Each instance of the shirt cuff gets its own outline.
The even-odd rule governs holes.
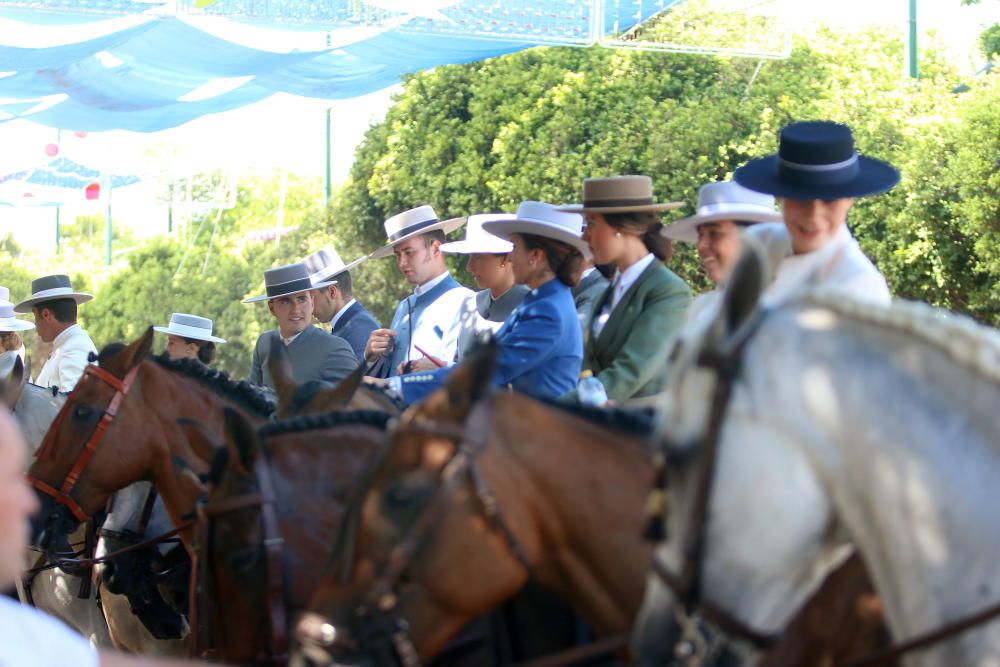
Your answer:
[[[402,380],[400,376],[392,376],[387,379],[386,391],[394,398],[402,400]]]

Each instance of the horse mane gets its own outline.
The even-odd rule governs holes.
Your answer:
[[[217,394],[233,401],[256,416],[266,418],[271,416],[276,408],[274,401],[260,389],[248,382],[234,380],[226,373],[209,367],[195,359],[186,359],[172,360],[165,354],[150,356],[151,360],[167,370],[173,371],[197,381]]]
[[[357,389],[360,391],[368,391],[377,394],[395,407],[401,412],[405,411],[408,406],[402,399],[395,394],[390,392],[386,387],[379,385],[371,385],[363,384]]]
[[[829,290],[817,290],[803,295],[790,302],[804,308],[814,306],[828,309],[845,318],[910,335],[941,351],[958,364],[986,379],[995,382],[1000,382],[1000,333],[969,318],[919,302],[895,300],[891,308],[850,299]]]
[[[553,399],[537,398],[538,402],[613,430],[621,431],[644,438],[651,438],[656,434],[658,426],[657,412],[653,407],[630,408],[613,407],[609,408],[601,408],[572,404],[563,403]]]
[[[89,361],[96,361],[102,366],[109,359],[115,356],[123,350],[127,346],[120,342],[112,342],[104,346],[97,355],[95,360],[93,353],[89,356]]]
[[[392,416],[385,412],[368,410],[333,412],[317,415],[304,415],[266,424],[258,430],[258,434],[263,438],[291,433],[330,428],[347,425],[365,425],[374,427],[378,429],[384,429]]]

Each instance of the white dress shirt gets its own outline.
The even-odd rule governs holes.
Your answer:
[[[78,324],[74,324],[59,333],[53,341],[52,351],[36,379],[36,384],[46,387],[56,386],[62,391],[69,391],[76,385],[89,361],[89,355],[98,351],[87,334]]]
[[[352,298],[339,310],[334,315],[329,324],[331,328],[335,327],[338,321],[345,312],[355,303],[356,303],[356,299]]]
[[[612,284],[611,298],[604,303],[600,312],[594,317],[591,327],[592,335],[594,339],[598,338],[615,308],[621,301],[624,295],[640,276],[652,263],[655,259],[653,254],[649,253],[624,270],[617,272]]]

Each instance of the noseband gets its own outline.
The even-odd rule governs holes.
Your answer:
[[[83,376],[65,402],[47,433],[35,457],[44,460],[54,446],[56,435],[62,422],[73,408],[89,376],[94,376],[111,387],[115,392],[97,425],[58,489],[30,475],[26,477],[32,485],[41,492],[53,498],[56,503],[66,507],[79,522],[84,522],[90,517],[72,497],[71,493],[83,471],[96,451],[115,418],[119,407],[131,388],[139,369],[140,363],[133,366],[122,379],[94,364],[88,364],[85,368]]]
[[[501,533],[514,556],[531,579],[535,578],[533,568],[525,550],[503,515],[476,462],[476,456],[487,446],[493,401],[492,394],[474,404],[464,425],[440,423],[418,417],[404,423],[396,421],[391,428],[393,434],[432,435],[459,443],[454,454],[441,471],[436,490],[410,526],[401,542],[393,548],[364,599],[353,612],[365,629],[363,640],[389,641],[402,667],[420,667],[419,655],[410,637],[408,623],[396,614],[399,600],[398,588],[417,552],[430,536],[442,513],[437,511],[447,498],[446,491],[465,481],[471,485],[480,509],[493,527]],[[335,628],[324,625],[324,632],[317,641],[324,650],[336,645],[338,638]]]

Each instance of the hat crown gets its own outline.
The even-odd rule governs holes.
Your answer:
[[[784,161],[801,165],[833,165],[848,161],[855,157],[854,141],[850,128],[844,125],[828,121],[803,121],[789,124],[780,131],[779,156]]]
[[[439,222],[438,216],[431,205],[423,205],[399,213],[385,220],[384,225],[386,235],[390,240],[394,240],[404,235]]]
[[[206,333],[211,334],[213,326],[213,320],[196,315],[181,313],[172,313],[170,321],[170,326],[178,325],[183,326],[204,329]]]
[[[640,205],[653,203],[652,179],[648,176],[642,175],[623,175],[617,176],[585,179],[583,185],[583,201],[585,206],[597,206]]]
[[[308,271],[302,262],[285,265],[265,270],[264,275],[265,286],[270,288],[283,285],[304,279],[309,280],[309,275]]]
[[[321,273],[328,276],[340,271],[346,266],[336,250],[331,246],[327,246],[307,256],[302,262],[308,273],[313,275]]]
[[[0,301],[10,301],[10,289],[4,286],[0,286]]]
[[[468,217],[467,222],[465,240],[471,243],[481,242],[496,243],[509,243],[485,230],[483,224],[488,221],[507,220],[511,220],[515,218],[515,214],[501,213],[491,213],[489,214],[475,214]]]
[[[733,181],[707,183],[700,188],[698,194],[698,213],[702,215],[725,212],[729,210],[736,212],[740,210],[750,210],[764,212],[775,212],[775,199],[772,195],[756,192],[744,187]]]
[[[521,221],[535,223],[544,226],[561,228],[577,236],[582,235],[583,218],[580,214],[562,211],[555,206],[544,202],[532,201],[524,201],[519,206],[515,218]]]
[[[14,304],[13,304],[5,299],[0,302],[0,319],[10,320],[15,318],[16,316],[14,309]]]
[[[62,289],[72,291],[72,286],[69,276],[62,274],[47,275],[32,281],[31,286],[32,294],[37,294],[46,291],[56,289]]]

